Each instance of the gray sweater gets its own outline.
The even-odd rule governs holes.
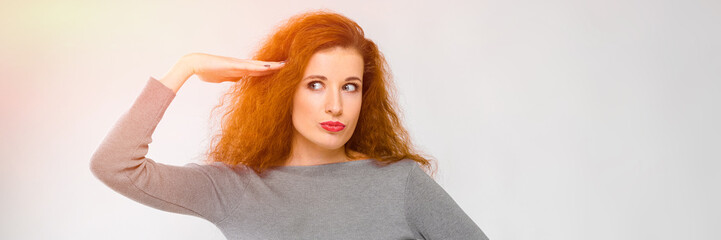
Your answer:
[[[175,95],[173,91],[151,76],[142,91],[129,110],[123,114],[93,154],[90,164],[91,172],[105,184],[122,195],[156,209],[203,218],[216,225],[228,239],[487,239],[484,233],[444,190],[412,160],[405,159],[384,167],[376,164],[377,160],[369,159],[311,166],[286,166],[274,168],[262,178],[249,168],[242,166],[233,166],[222,163],[204,164],[189,163],[183,166],[166,165],[146,157],[152,134]]]

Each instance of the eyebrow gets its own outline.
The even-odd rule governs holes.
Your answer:
[[[302,80],[306,80],[311,78],[315,78],[320,79],[325,81],[328,79],[324,76],[320,75],[311,75],[306,77]],[[356,80],[363,82],[361,81],[363,80],[357,77],[353,76],[345,79],[345,81],[349,81]]]

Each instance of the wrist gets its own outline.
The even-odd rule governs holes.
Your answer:
[[[189,77],[196,73],[195,72],[193,61],[194,61],[194,57],[196,53],[191,53],[183,56],[178,60],[174,66],[179,71],[185,75],[189,75],[187,76]]]
[[[193,75],[193,70],[187,62],[182,58],[160,79],[158,80],[176,93],[177,93],[180,88],[189,77]]]

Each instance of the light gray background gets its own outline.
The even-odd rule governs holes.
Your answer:
[[[181,55],[192,51],[245,58],[280,21],[305,10],[329,8],[356,20],[387,57],[395,77],[406,124],[417,146],[439,159],[439,182],[491,239],[714,239],[721,219],[719,185],[721,169],[719,164],[721,43],[721,2],[717,1],[323,1],[223,1],[204,3],[189,1],[25,1],[3,2],[0,33],[0,110],[1,158],[0,239],[224,239],[214,225],[202,219],[154,210],[115,193],[93,177],[88,168],[90,156],[121,114],[129,108],[150,76],[161,77]],[[210,84],[193,77],[183,86],[155,132],[148,156],[162,163],[178,165],[200,161],[210,134],[209,112],[229,84]]]

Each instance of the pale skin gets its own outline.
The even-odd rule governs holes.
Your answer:
[[[301,166],[318,165],[364,159],[369,157],[351,150],[352,159],[345,156],[343,148],[354,130],[360,108],[362,81],[358,80],[345,81],[351,76],[362,78],[363,65],[362,58],[355,50],[338,48],[336,50],[320,51],[312,56],[295,96],[293,109],[294,115],[294,133],[291,145],[291,156],[287,159],[285,165],[292,166]],[[191,53],[181,57],[165,75],[158,80],[176,93],[180,88],[193,74],[203,81],[212,83],[231,82],[239,81],[243,76],[262,76],[275,72],[284,66],[283,62],[264,61],[233,58],[202,53]],[[339,121],[346,124],[346,128],[338,132],[330,132],[318,126],[320,121]],[[357,84],[357,89],[353,88],[353,84]],[[317,77],[322,76],[325,80]],[[316,77],[307,78],[312,75]]]
[[[351,150],[351,158],[345,156],[344,146],[353,134],[360,112],[362,100],[362,82],[364,63],[362,56],[353,48],[336,47],[319,51],[313,54],[310,59],[294,96],[292,118],[294,129],[291,155],[287,161],[287,165],[305,166],[349,161],[368,158],[367,157]],[[337,132],[330,131],[321,127],[321,122],[336,121],[346,125],[343,129]]]

